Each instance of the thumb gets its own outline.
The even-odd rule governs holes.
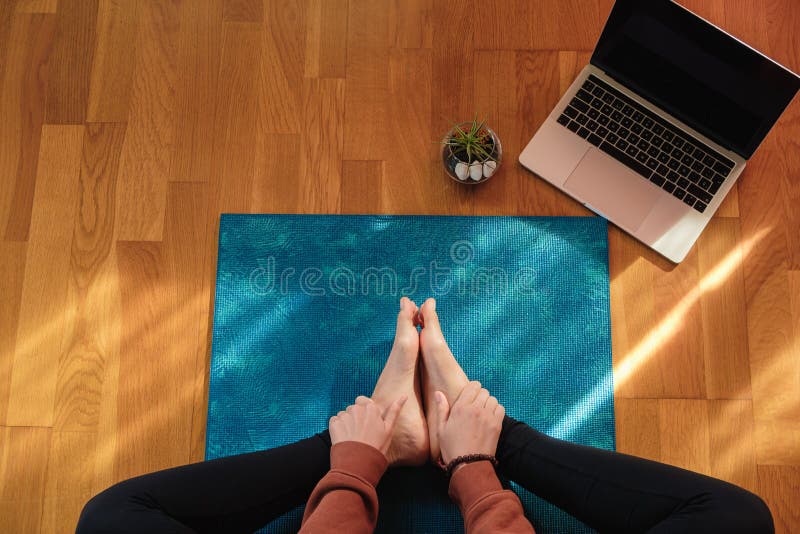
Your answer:
[[[441,391],[435,391],[435,397],[437,409],[437,419],[439,432],[440,432],[447,420],[449,416],[450,407],[446,397]]]
[[[396,400],[389,408],[384,418],[384,421],[389,431],[393,431],[395,425],[398,418],[400,412],[402,408],[406,402],[408,397],[404,395]]]

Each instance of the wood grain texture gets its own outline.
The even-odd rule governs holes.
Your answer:
[[[556,3],[546,2],[528,2],[524,0],[504,1],[500,0],[476,1],[474,5],[475,18],[481,21],[475,42],[477,48],[501,49],[530,49],[547,50],[568,49],[591,50],[599,37],[598,28],[599,11],[596,0],[570,0]],[[518,31],[507,31],[511,27],[518,28]]]
[[[223,30],[223,45],[220,76],[216,96],[219,106],[214,129],[225,134],[215,136],[211,164],[218,192],[214,195],[220,212],[246,212],[249,201],[253,176],[254,153],[252,143],[252,134],[257,128],[258,90],[260,47],[260,32],[254,24],[225,23]]]
[[[121,240],[162,240],[167,186],[176,141],[175,102],[177,48],[179,21],[177,6],[172,2],[142,0],[137,28],[135,57],[127,131],[121,157],[117,191],[117,230]]]
[[[756,477],[755,446],[753,427],[752,402],[744,400],[716,400],[708,402],[709,435],[710,441],[710,472],[712,476],[726,480],[741,486],[753,492],[757,491]]]
[[[321,3],[320,15],[319,58],[318,77],[327,78],[344,78],[347,64],[347,53],[346,45],[348,33],[348,2],[344,0],[328,0]]]
[[[52,430],[48,428],[34,427],[0,427],[0,492],[0,529],[4,532],[39,532],[45,493],[45,483]]]
[[[16,0],[16,13],[56,13],[58,6],[58,0]],[[6,2],[9,4],[13,4],[13,2]]]
[[[780,179],[784,160],[777,148],[777,142],[773,136],[766,139],[761,150],[751,161],[751,168],[740,184],[740,192],[750,200],[742,206],[741,224],[743,240],[761,238],[743,261],[744,283],[747,311],[748,342],[755,427],[757,462],[765,464],[799,464],[800,449],[798,442],[797,422],[800,411],[800,392],[798,378],[800,362],[796,355],[796,339],[793,327],[789,264],[788,235],[791,230],[786,224],[787,219],[783,203],[774,201],[782,195]]]
[[[518,155],[589,58],[614,0],[301,0],[14,0],[0,3],[0,532],[70,532],[87,497],[126,477],[203,458],[207,406],[210,333],[220,214],[225,212],[584,216],[589,211],[517,164]],[[800,101],[793,102],[769,134],[686,260],[676,267],[611,225],[608,234],[617,447],[621,451],[706,472],[758,492],[770,506],[778,532],[800,532],[800,231]],[[682,4],[793,69],[800,70],[800,5],[794,0],[679,0]],[[441,138],[453,124],[479,114],[501,137],[505,159],[495,178],[470,188],[448,178],[439,164]]]
[[[336,213],[340,202],[341,178],[341,165],[343,149],[344,96],[345,82],[340,79],[318,79],[307,81],[303,88],[303,122],[300,148],[298,209],[302,212],[315,213]]]
[[[66,432],[54,431],[51,436],[45,481],[41,526],[41,532],[74,532],[82,509],[87,500],[93,496],[92,487],[96,438],[95,433],[79,432]],[[75,453],[82,450],[81,454]]]
[[[451,186],[449,182],[431,181],[429,177],[434,175],[440,160],[434,147],[438,148],[439,139],[422,133],[431,131],[430,121],[432,106],[431,84],[432,70],[432,57],[429,49],[391,49],[389,56],[388,102],[387,115],[390,119],[387,132],[391,144],[385,160],[384,174],[385,178],[381,188],[383,209],[391,213],[408,214],[425,212],[429,205],[446,205],[448,198],[446,185]],[[406,124],[414,124],[415,128],[408,128]]]
[[[263,1],[259,0],[224,0],[223,5],[223,20],[230,22],[260,22],[263,18]]]
[[[125,122],[128,116],[131,96],[135,55],[136,35],[139,13],[139,0],[99,0],[96,28],[96,39],[92,59],[92,64],[86,115],[86,120],[93,122]]]
[[[709,430],[709,417],[706,400],[670,399],[661,399],[658,406],[661,461],[673,465],[686,469],[706,474],[711,473],[710,441]]]
[[[359,214],[382,213],[381,192],[381,184],[384,179],[384,165],[383,161],[344,160],[342,170],[342,183],[340,213],[345,214]]]
[[[397,48],[432,48],[434,27],[432,17],[434,0],[394,0],[390,3],[389,10],[390,27],[392,32],[392,45]]]
[[[0,108],[3,119],[0,128],[0,176],[4,177],[0,182],[0,222],[3,226],[4,240],[25,241],[28,237],[35,185],[41,130],[45,115],[46,89],[49,69],[48,65],[55,29],[55,21],[51,15],[25,15],[15,15],[10,27],[6,45],[8,58],[4,70]]]
[[[168,207],[163,248],[168,280],[172,288],[172,313],[169,321],[179,342],[172,345],[168,359],[177,363],[176,373],[180,373],[178,383],[183,384],[180,398],[186,408],[182,413],[179,405],[180,424],[189,424],[191,428],[190,439],[185,453],[187,458],[201,458],[204,452],[205,418],[207,411],[207,383],[204,372],[207,367],[208,308],[212,284],[208,272],[214,269],[209,260],[217,255],[202,253],[213,225],[208,216],[210,204],[209,188],[208,184],[186,183],[170,184],[167,203]]]
[[[37,186],[31,222],[30,241],[26,253],[26,269],[23,283],[8,409],[7,424],[15,426],[33,426],[52,427],[54,420],[54,405],[59,364],[63,352],[64,326],[70,319],[71,310],[67,304],[70,266],[70,248],[79,195],[78,185],[84,126],[45,126],[42,131],[42,140],[38,167]]]
[[[299,169],[300,145],[300,134],[269,134],[259,129],[254,148],[254,171],[249,211],[256,213],[290,213],[296,211],[298,205],[299,187],[296,177]],[[281,147],[281,156],[276,158],[272,147]]]
[[[26,253],[26,243],[0,241],[0,257],[4,259],[0,264],[0,425],[5,425],[16,341],[17,328],[21,301]]]
[[[359,159],[366,160],[369,154],[384,159],[390,157],[393,146],[391,140],[390,126],[389,51],[388,47],[350,47],[348,51],[348,68],[345,83],[348,92],[343,93],[345,100],[345,113],[343,158],[355,160]]]
[[[170,184],[167,204],[168,208],[163,246],[168,277],[173,287],[174,308],[179,310],[172,315],[173,329],[181,341],[173,346],[169,359],[178,363],[176,370],[184,373],[179,382],[188,388],[184,395],[191,396],[186,402],[191,418],[187,421],[191,426],[190,440],[186,453],[188,458],[199,460],[204,457],[205,435],[205,419],[207,412],[208,381],[205,371],[208,367],[209,305],[212,292],[213,280],[209,273],[214,271],[214,261],[217,255],[206,247],[214,225],[210,217],[211,202],[208,184],[186,183]]]
[[[794,105],[789,108],[782,117],[780,122],[781,130],[785,134],[774,137],[778,152],[785,155],[780,161],[781,193],[787,228],[797,230],[800,226],[800,214],[797,208],[800,198],[800,105]],[[788,256],[789,268],[793,270],[800,270],[800,231],[790,231],[787,234]],[[796,96],[795,101],[800,100]]]
[[[800,466],[780,466],[764,465],[757,468],[758,488],[759,493],[769,506],[773,517],[776,533],[787,534],[797,532],[800,527],[800,509],[797,505],[797,497],[800,492]]]
[[[559,51],[519,52],[517,60],[516,77],[524,81],[517,92],[523,118],[521,124],[518,120],[519,135],[515,142],[521,151],[549,114],[561,95],[560,84],[560,76]],[[561,215],[565,209],[574,210],[574,202],[565,202],[560,193],[549,184],[541,180],[532,180],[530,174],[518,168],[522,175],[519,181],[518,202],[520,215]]]
[[[714,218],[739,217],[738,192],[738,187],[736,183],[731,189],[714,215]]]
[[[69,320],[65,320],[62,356],[59,364],[55,403],[55,415],[54,428],[60,431],[95,431],[98,424],[106,364],[112,354],[118,350],[119,325],[111,313],[118,312],[114,302],[118,300],[119,284],[113,256],[116,186],[119,160],[125,133],[125,124],[102,123],[87,125],[84,136],[80,176],[80,193],[72,238],[69,285],[66,304]]]
[[[57,29],[49,71],[47,89],[46,122],[50,124],[81,124],[85,121],[90,80],[97,15],[98,0],[60,0],[56,17]]]
[[[178,135],[170,169],[170,179],[176,181],[211,182],[213,146],[216,138],[215,127],[218,79],[222,44],[222,30],[223,10],[219,0],[204,2],[184,2],[180,4],[177,66],[178,76],[176,92],[176,118]]]
[[[266,133],[285,134],[299,133],[302,79],[298,70],[281,61],[282,57],[281,47],[270,31],[263,31],[260,46],[258,90],[258,112],[262,131]]]
[[[736,265],[726,280],[712,280],[716,285],[701,295],[699,301],[706,394],[707,398],[750,398],[750,373],[747,346],[746,301],[744,291],[744,281],[741,264],[739,219],[731,218],[712,219],[698,243],[698,275],[702,278],[715,276],[715,268],[727,259]]]
[[[188,460],[192,407],[192,380],[186,380],[193,370],[193,362],[180,362],[171,357],[180,349],[168,340],[173,336],[184,337],[175,330],[175,317],[179,312],[163,246],[159,243],[119,241],[117,245],[123,332],[120,348],[120,378],[117,395],[118,411],[115,479],[121,479],[184,463]],[[170,406],[168,410],[152,410],[152,406]],[[169,452],[163,450],[163,443],[170,443]]]
[[[117,438],[119,426],[118,413],[118,388],[120,380],[120,344],[124,333],[122,321],[121,287],[116,241],[107,260],[105,273],[108,281],[109,298],[102,302],[107,318],[102,324],[105,334],[100,339],[104,340],[102,387],[95,429],[96,438],[93,458],[94,466],[92,485],[92,494],[98,493],[119,479],[115,476],[117,460]]]
[[[615,401],[616,438],[618,451],[656,461],[661,461],[661,447],[659,417],[659,401],[655,399],[623,399]]]
[[[14,19],[15,5],[13,2],[2,2],[0,5],[0,88],[3,79],[6,63],[10,32],[10,29]]]

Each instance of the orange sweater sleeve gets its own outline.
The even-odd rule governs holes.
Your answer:
[[[322,478],[313,491],[306,505],[300,533],[372,533],[376,525],[378,514],[378,500],[375,488],[388,466],[388,462],[382,453],[373,447],[359,442],[349,441],[338,443],[332,446],[330,456],[331,470]]]
[[[469,463],[456,471],[452,476],[449,487],[449,495],[458,505],[464,519],[466,534],[499,533],[531,534],[535,531],[526,518],[520,501],[516,494],[509,490],[503,490],[492,465],[487,461]]]

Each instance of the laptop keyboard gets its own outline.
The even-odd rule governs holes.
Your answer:
[[[591,74],[557,120],[557,122],[588,141],[670,194],[702,213],[707,207],[733,168],[734,163],[690,135],[674,126]]]

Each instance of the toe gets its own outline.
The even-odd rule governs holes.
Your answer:
[[[395,346],[405,349],[414,349],[418,348],[418,333],[414,321],[416,306],[414,303],[405,297],[402,297],[400,304],[400,310],[398,314],[397,321],[395,342]]]
[[[436,302],[434,298],[430,298],[425,301],[420,310],[420,313],[425,329],[430,328],[432,332],[437,332],[441,335],[441,329],[436,309]]]
[[[420,309],[420,313],[423,317],[422,320],[424,325],[420,333],[420,341],[423,351],[432,351],[443,350],[448,347],[442,332],[437,314],[435,308],[435,302],[432,298],[427,300]]]

